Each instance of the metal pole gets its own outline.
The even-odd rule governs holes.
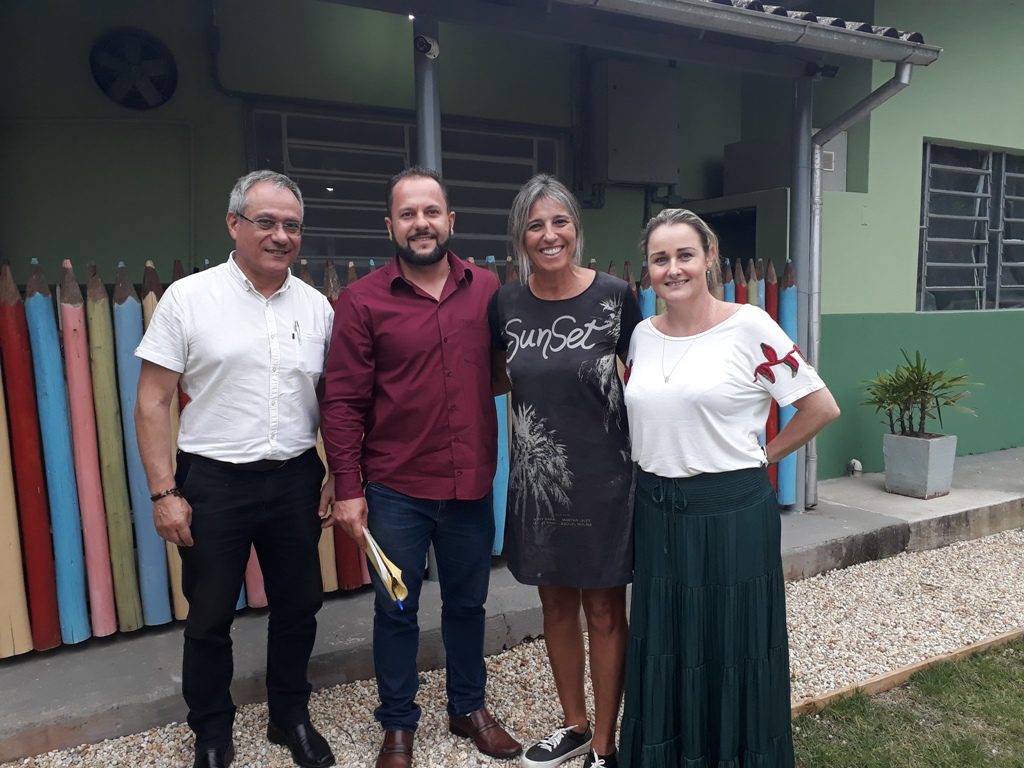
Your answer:
[[[438,39],[438,23],[436,19],[416,16],[413,25],[415,92],[417,127],[416,163],[442,174],[442,151],[440,117],[439,71],[437,61],[440,51]],[[435,550],[431,544],[427,558],[427,580],[437,580],[438,572]]]
[[[810,226],[812,173],[811,141],[812,131],[813,79],[805,76],[795,79],[793,122],[790,215],[790,256],[797,276],[797,303],[798,337],[796,341],[802,351],[807,349],[809,314],[810,244]],[[797,477],[795,510],[802,513],[805,508],[806,449],[801,448],[796,455]]]
[[[813,366],[819,366],[821,319],[822,210],[823,206],[821,157],[822,146],[842,131],[861,121],[875,109],[910,84],[913,66],[908,63],[897,63],[893,78],[865,97],[823,128],[814,133],[811,139],[813,145],[811,177],[812,194],[808,269],[803,273],[797,264],[798,283],[801,289],[806,283],[808,312],[806,322],[807,338],[797,341]],[[798,468],[803,467],[805,481],[802,485],[804,504],[800,509],[816,507],[818,498],[816,438],[805,445],[803,463],[798,456]],[[798,296],[798,307],[803,309],[803,291]],[[802,332],[806,325],[801,317],[799,326]],[[797,482],[798,501],[801,493],[801,483]]]
[[[417,120],[417,164],[442,173],[440,102],[438,58],[439,53],[438,32],[438,23],[436,19],[416,16],[413,23],[415,76],[415,93]]]
[[[808,308],[808,342],[806,347],[800,347],[805,351],[808,361],[813,366],[819,366],[820,331],[821,313],[820,303],[821,283],[821,230],[822,194],[822,146],[814,141],[812,152],[812,212],[810,226],[810,250],[808,284],[809,297]],[[805,446],[805,473],[804,504],[807,509],[816,507],[818,503],[816,438],[812,438]]]

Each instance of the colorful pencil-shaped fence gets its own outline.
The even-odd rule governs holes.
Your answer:
[[[335,542],[332,530],[324,529],[321,533],[318,545],[318,551],[320,562],[323,588],[325,592],[337,591],[339,586],[337,576]],[[323,292],[332,306],[342,291],[342,287],[334,262],[329,260],[325,263]],[[325,482],[331,480],[329,469],[326,469],[327,463],[326,455],[322,437],[318,431],[317,440],[317,451],[325,467]]]
[[[152,523],[152,503],[149,499],[149,489],[139,453],[137,437],[134,426],[134,414],[141,363],[134,353],[142,338],[142,308],[134,287],[128,278],[125,266],[122,261],[118,266],[113,299],[114,330],[120,405],[124,437],[128,480],[136,542],[144,620],[147,625],[158,625],[171,621],[169,585],[165,548]]]
[[[722,265],[723,300],[729,302],[736,302],[735,285],[733,278],[733,272],[728,259],[722,258]]]
[[[57,304],[37,262],[23,300],[8,265],[0,269],[0,657],[41,649],[169,621],[187,616],[187,602],[181,592],[178,548],[166,546],[152,526],[152,509],[133,424],[140,362],[133,354],[163,294],[154,265],[146,262],[140,300],[123,264],[119,265],[113,303],[100,275],[91,269],[84,297],[70,262],[66,260]],[[325,591],[361,587],[370,583],[366,560],[350,538],[332,528],[321,535],[320,558]],[[267,604],[258,559],[253,551],[237,608]],[[344,289],[332,263],[324,271],[324,291],[332,301]],[[507,458],[507,406],[501,397],[494,405],[504,428],[502,443]],[[496,552],[502,547],[503,523],[496,503]],[[506,261],[506,282],[519,280],[515,262]],[[297,274],[310,282],[308,264],[299,263]],[[175,263],[174,280],[185,274],[180,262]],[[177,408],[172,408],[172,431],[176,437]],[[357,279],[353,263],[349,265],[348,282]],[[497,263],[489,258],[487,267],[497,272]]]
[[[790,338],[796,340],[798,335],[797,312],[797,298],[796,277],[792,262],[787,262],[779,291],[779,324]],[[796,503],[796,494],[797,472],[796,454],[791,454],[779,462],[778,477],[778,497],[780,505],[791,506]],[[779,430],[783,429],[795,413],[794,406],[787,406],[779,409]]]
[[[109,297],[100,277],[94,272],[87,282],[86,309],[90,363],[93,386],[93,405],[95,414],[101,478],[105,503],[106,521],[115,599],[120,631],[133,631],[142,626],[143,620],[136,569],[132,526],[115,366],[114,338]]]
[[[504,394],[494,397],[498,431],[496,472],[492,485],[493,510],[495,525],[495,535],[491,552],[498,556],[503,551],[510,464],[509,428],[508,417],[509,409],[508,396]],[[486,266],[497,278],[498,274],[497,265],[494,256],[488,255],[486,259]],[[597,266],[595,259],[593,266],[596,272]]]
[[[638,299],[642,317],[646,319],[656,314],[656,296],[653,288],[651,284],[651,278],[645,263],[641,269],[640,283],[638,293]]]
[[[32,650],[32,640],[22,563],[13,468],[11,460],[8,423],[6,413],[6,402],[3,389],[3,373],[0,367],[0,659]]]
[[[187,616],[188,604],[183,592],[182,584],[181,561],[177,546],[165,541],[164,546],[168,569],[168,582],[170,587],[172,612],[175,619],[183,619]],[[162,289],[154,263],[150,260],[146,260],[144,269],[142,283],[142,294],[143,332],[147,330],[162,293]],[[171,441],[171,457],[172,467],[176,466],[177,440],[179,421],[180,404],[176,391],[169,406]]]
[[[18,405],[9,409],[9,431],[18,516],[33,646],[34,650],[46,650],[61,644],[61,635],[57,599],[55,565],[50,533],[49,508],[44,473],[33,369],[24,303],[8,264],[4,263],[0,269],[0,358],[4,372],[4,383],[8,402]]]
[[[60,303],[61,331],[64,348],[65,373],[70,414],[73,456],[85,554],[89,606],[93,636],[107,636],[117,631],[117,624],[99,459],[98,446],[87,338],[85,304],[70,261],[64,259]]]
[[[739,304],[748,303],[748,289],[746,277],[741,260],[737,260],[736,264],[733,271],[733,280],[735,287],[735,302]]]
[[[778,322],[778,286],[777,277],[773,263],[768,261],[764,274],[764,309],[772,319]],[[778,433],[778,404],[773,400],[771,404],[768,419],[766,423],[765,437],[766,443],[772,440]],[[772,464],[768,466],[769,477],[774,488],[778,490],[778,464]]]
[[[792,338],[796,338],[796,298],[795,275],[789,262],[784,275],[784,289],[780,289],[775,268],[771,261],[765,262],[760,259],[749,262],[745,269],[740,258],[733,265],[726,257],[721,258],[723,283],[722,297],[725,301],[755,305],[765,310],[783,329]],[[796,465],[795,456],[789,456],[776,465],[769,465],[769,477],[778,494],[780,505],[789,506],[795,503]],[[781,410],[773,400],[764,431],[759,438],[764,445],[773,439],[796,411],[791,406]]]
[[[66,388],[62,368],[53,300],[37,259],[32,259],[32,272],[26,288],[25,309],[31,347],[48,495],[55,562],[58,608],[62,640],[66,643],[81,642],[90,636],[85,584],[85,570],[81,524],[72,451]]]
[[[340,526],[333,526],[333,532],[336,560],[337,578],[339,589],[347,590],[356,588],[370,582],[365,557],[352,538],[342,531]],[[354,262],[349,260],[346,277],[346,285],[350,285],[359,279]],[[371,270],[375,268],[375,264],[371,261]]]

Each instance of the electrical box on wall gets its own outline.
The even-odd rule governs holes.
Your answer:
[[[726,145],[724,153],[724,172],[723,187],[725,195],[738,194],[779,187],[791,187],[791,147],[787,144],[781,152],[778,146],[769,145],[761,141],[748,140]],[[844,130],[822,147],[822,191],[847,191],[847,153],[848,135]]]
[[[678,181],[682,148],[685,137],[681,136],[682,106],[684,102],[678,71],[667,66],[613,59],[593,61],[591,72],[589,135],[592,182],[603,183],[672,184]]]

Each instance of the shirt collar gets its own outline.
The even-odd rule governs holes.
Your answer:
[[[447,257],[451,275],[456,283],[472,283],[473,273],[466,263],[453,252],[449,251]],[[382,268],[385,272],[389,285],[394,287],[397,281],[408,283],[402,273],[399,264],[399,258],[397,254],[391,261]]]
[[[255,293],[261,295],[249,279],[237,264],[235,258],[235,251],[232,249],[227,260],[227,264],[229,273],[244,289]],[[276,295],[290,289],[293,276],[289,268],[288,275],[280,288],[272,295]]]

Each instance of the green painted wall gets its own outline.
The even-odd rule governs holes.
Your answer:
[[[181,3],[110,0],[98,5],[62,0],[41,0],[31,3],[3,3],[3,27],[19,32],[8,36],[0,52],[0,64],[5,72],[5,107],[0,122],[0,160],[9,188],[17,190],[0,209],[0,222],[7,234],[1,255],[11,260],[18,280],[25,280],[29,256],[39,257],[51,282],[58,280],[60,259],[73,258],[79,275],[85,276],[85,262],[95,260],[109,282],[117,260],[140,264],[134,278],[141,279],[141,260],[153,257],[165,278],[175,257],[189,263],[201,253],[220,259],[230,246],[223,220],[230,180],[244,171],[240,102],[219,94],[209,79],[205,53],[206,3],[195,0]],[[93,81],[88,66],[90,46],[104,31],[117,26],[136,26],[156,33],[175,54],[179,72],[178,91],[169,103],[145,113],[123,108],[104,97]]]
[[[231,245],[223,224],[226,194],[233,179],[246,170],[244,112],[246,100],[291,100],[330,108],[351,106],[413,110],[411,22],[405,17],[314,0],[188,0],[180,3],[115,0],[89,5],[67,0],[41,0],[35,3],[5,3],[1,12],[4,26],[19,31],[0,52],[5,71],[32,71],[32,77],[7,78],[8,107],[0,119],[0,156],[8,181],[21,191],[0,213],[9,235],[0,255],[12,260],[18,281],[26,280],[28,258],[38,256],[51,280],[58,277],[60,260],[71,248],[76,264],[95,260],[108,281],[118,260],[128,261],[137,280],[143,259],[151,258],[166,278],[176,257],[189,267],[206,259],[221,261]],[[571,129],[576,49],[476,27],[443,24],[439,32],[442,110],[447,115]],[[703,95],[688,113],[679,139],[685,150],[676,193],[693,200],[721,194],[722,145],[740,139],[741,76],[691,64],[677,67],[683,92]],[[170,102],[148,113],[125,109],[108,100],[93,83],[87,64],[90,45],[105,31],[118,26],[137,26],[161,38],[170,47],[179,68],[179,88]],[[604,208],[586,213],[590,257],[604,264],[633,256],[643,213],[643,193],[638,187],[609,188]],[[97,222],[115,221],[96,235]]]
[[[825,313],[880,312],[911,312],[915,309],[923,142],[928,139],[1024,151],[1024,102],[1013,96],[1021,88],[1019,32],[1024,10],[1018,0],[988,0],[981,4],[937,3],[926,0],[876,0],[876,18],[899,28],[920,31],[927,41],[944,49],[937,63],[914,71],[911,85],[873,113],[870,126],[870,158],[868,195],[826,193],[824,202],[823,309]],[[893,64],[875,63],[871,80],[875,88],[893,76]],[[867,276],[872,283],[870,292],[855,289]]]
[[[229,89],[284,98],[407,110],[414,110],[412,23],[406,16],[366,10],[318,0],[292,0],[286,10],[280,0],[219,0],[217,4],[221,44],[220,67],[222,82]],[[438,32],[441,106],[443,114],[567,127],[571,122],[571,48],[523,38],[493,30],[442,23]],[[287,55],[252,55],[256,52],[285,51]],[[269,17],[278,20],[272,25],[265,23]]]
[[[1016,334],[1007,337],[1007,318],[995,312],[955,312],[947,313],[869,313],[824,315],[822,323],[821,371],[843,412],[840,419],[818,437],[819,477],[826,478],[842,475],[847,461],[855,457],[862,461],[865,471],[882,471],[881,435],[889,430],[882,417],[863,404],[863,382],[902,362],[901,347],[911,355],[919,349],[931,367],[965,374],[983,386],[973,387],[963,403],[976,411],[976,417],[950,411],[943,414],[943,429],[934,424],[935,431],[958,435],[958,455],[992,451],[1024,444],[1019,402],[1019,380],[1024,367],[1016,353],[1008,354],[1007,339],[1019,339],[1024,327],[1024,315],[1015,312]]]
[[[1024,445],[1024,425],[1013,386],[1024,369],[1008,349],[1024,333],[1024,313],[1018,310],[954,313],[915,313],[923,143],[928,139],[1024,152],[1024,103],[1011,95],[1020,91],[1021,77],[1018,34],[1024,8],[1015,0],[993,0],[968,6],[915,0],[877,0],[875,18],[889,25],[922,32],[927,41],[944,49],[937,63],[914,71],[911,85],[871,114],[868,193],[826,193],[824,200],[821,370],[844,410],[842,418],[819,438],[820,477],[837,477],[848,459],[856,455],[870,472],[882,469],[880,438],[884,428],[862,401],[861,383],[879,370],[892,369],[900,360],[899,349],[921,350],[933,365],[943,367],[960,361],[956,369],[985,384],[969,398],[978,418],[950,414],[945,431],[958,434],[960,455]],[[872,66],[872,87],[878,87],[893,75],[893,64],[877,63]]]

